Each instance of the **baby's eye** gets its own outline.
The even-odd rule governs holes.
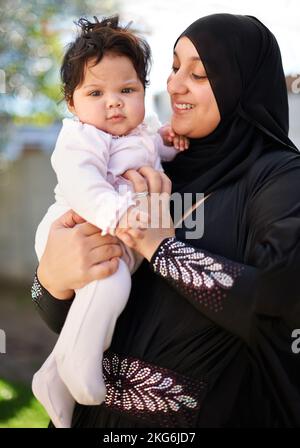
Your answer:
[[[124,88],[123,90],[122,88],[122,93],[131,93],[135,90],[134,89],[130,88]]]
[[[175,74],[179,69],[180,68],[173,66],[172,66],[172,70]]]
[[[95,90],[97,91],[93,91],[88,94],[91,96],[95,96],[93,97],[97,96],[101,96],[102,94],[103,93],[99,90]]]

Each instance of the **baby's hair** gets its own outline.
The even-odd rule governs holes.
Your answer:
[[[74,42],[70,43],[64,57],[61,68],[62,89],[65,100],[69,103],[72,104],[74,90],[83,82],[86,64],[91,60],[94,60],[94,65],[100,62],[104,55],[111,54],[128,57],[132,63],[139,79],[145,88],[149,83],[147,78],[151,60],[151,51],[147,42],[143,39],[135,35],[133,31],[129,30],[130,23],[124,27],[120,26],[118,16],[103,18],[100,22],[94,15],[94,24],[85,18],[80,18],[76,24],[81,29],[80,34]]]

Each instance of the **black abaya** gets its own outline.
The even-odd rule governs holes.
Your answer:
[[[202,291],[192,283],[188,289],[180,277],[177,282],[168,275],[165,279],[160,272],[153,273],[153,264],[163,243],[153,256],[151,267],[146,260],[133,277],[133,287],[127,306],[118,319],[110,351],[121,355],[134,357],[194,379],[204,381],[206,385],[201,398],[200,407],[190,421],[190,426],[205,427],[254,427],[300,426],[300,356],[292,352],[292,330],[300,326],[299,298],[300,292],[297,278],[290,276],[281,286],[281,297],[277,297],[278,286],[267,283],[270,290],[267,296],[257,291],[262,280],[260,274],[271,261],[279,266],[287,262],[293,249],[299,255],[300,201],[299,177],[300,173],[300,157],[279,149],[260,158],[244,178],[213,193],[205,203],[205,232],[201,240],[193,240],[193,247],[222,264],[224,272],[232,276],[234,283],[232,287]],[[156,418],[134,418],[130,413],[118,411],[109,406],[88,406],[76,405],[73,421],[73,427],[145,427],[158,426]],[[45,289],[37,302],[41,315],[54,330],[58,331],[66,312],[65,303],[48,296]],[[175,427],[187,427],[186,421],[179,416]],[[176,233],[178,241],[184,241],[184,229],[178,229]],[[167,253],[168,263],[175,260],[175,254]],[[278,195],[285,198],[279,208],[276,200]],[[221,303],[216,299],[221,290]]]

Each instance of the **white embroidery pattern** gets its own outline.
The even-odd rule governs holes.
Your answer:
[[[223,270],[223,265],[219,262],[190,246],[186,245],[182,242],[172,238],[162,245],[153,264],[154,272],[159,272],[163,277],[169,276],[176,280],[182,279],[185,284],[192,284],[195,286],[210,289],[217,285],[223,288],[231,288],[234,282],[233,278]],[[172,258],[169,257],[172,253]],[[195,267],[199,268],[196,271]],[[202,268],[200,272],[199,267]]]
[[[223,301],[227,298],[228,292],[233,286],[236,278],[240,276],[244,268],[241,264],[221,259],[217,257],[213,257],[202,251],[180,241],[173,237],[164,240],[152,258],[151,263],[153,270],[165,278],[179,290],[187,299],[200,304],[216,312],[223,311]]]
[[[189,378],[181,376],[172,371],[152,365],[136,358],[125,357],[121,358],[118,354],[113,353],[104,355],[103,360],[103,373],[107,390],[105,405],[117,407],[119,410],[128,411],[139,416],[142,412],[151,413],[163,412],[162,413],[178,412],[183,410],[183,408],[196,409],[200,406],[197,397],[201,388],[205,388],[205,382],[198,380],[192,380]]]
[[[38,280],[36,275],[35,275],[33,284],[31,289],[31,293],[32,299],[34,302],[38,302],[39,298],[43,295],[43,292],[40,284]]]

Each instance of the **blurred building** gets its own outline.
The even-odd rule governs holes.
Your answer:
[[[34,240],[35,230],[42,217],[49,206],[54,201],[53,190],[56,183],[56,178],[50,163],[50,157],[61,125],[57,125],[47,128],[20,127],[10,141],[5,154],[6,158],[0,164],[0,202],[1,206],[0,229],[0,279],[15,281],[29,281],[37,264],[37,260],[34,249]]]

